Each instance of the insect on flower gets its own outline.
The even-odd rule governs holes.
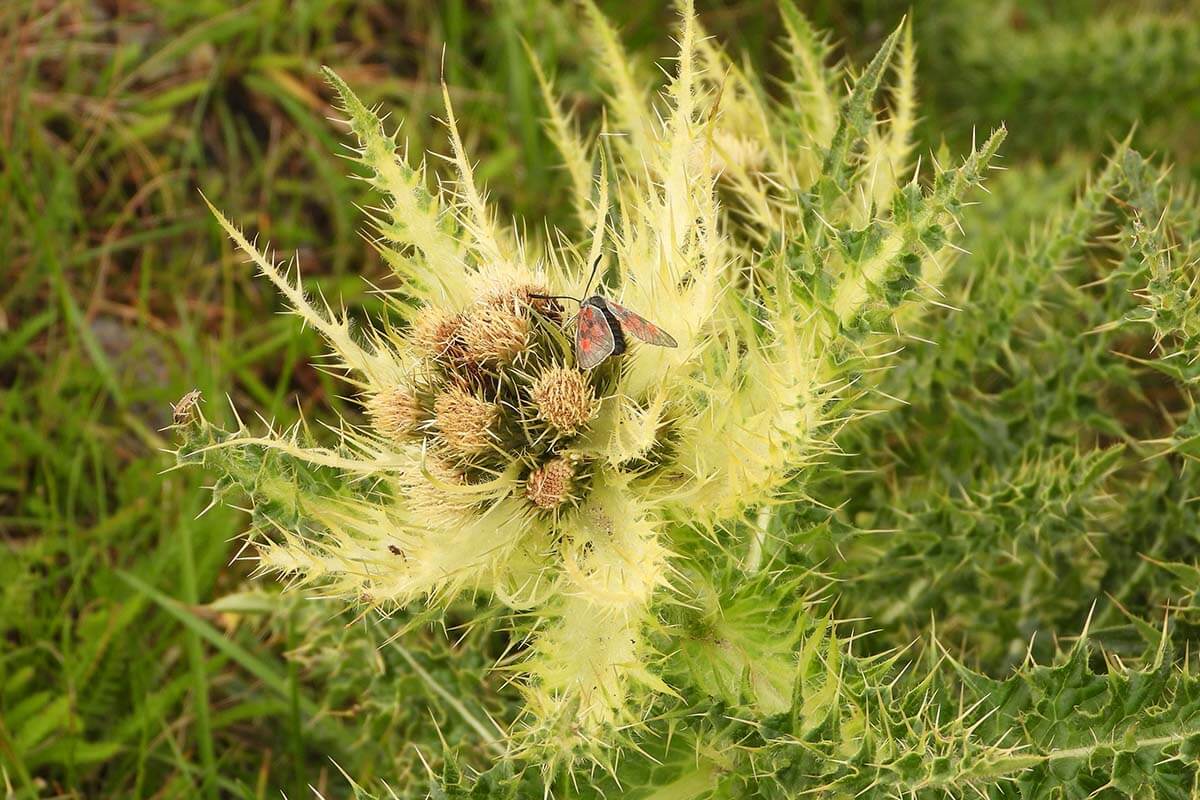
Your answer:
[[[593,369],[611,356],[619,356],[627,350],[626,333],[648,344],[663,347],[677,347],[677,342],[673,337],[640,315],[598,293],[586,297],[601,261],[597,255],[584,292],[586,299],[581,300],[571,296],[530,295],[542,299],[570,299],[580,304],[580,310],[576,317],[575,349],[576,365],[582,369]]]

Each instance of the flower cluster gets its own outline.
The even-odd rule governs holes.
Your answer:
[[[452,504],[455,489],[489,483],[503,477],[515,479],[534,508],[552,513],[578,497],[572,491],[588,459],[571,449],[596,413],[595,394],[598,377],[567,366],[571,354],[561,330],[564,313],[560,304],[547,296],[545,287],[509,284],[482,287],[475,301],[456,311],[426,305],[414,318],[406,340],[416,360],[411,372],[393,383],[366,389],[363,402],[370,424],[368,430],[381,446],[406,451],[413,459],[409,467],[420,467],[405,488],[409,503],[432,515]],[[429,481],[430,469],[438,479]]]

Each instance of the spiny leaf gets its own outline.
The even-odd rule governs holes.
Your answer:
[[[386,198],[385,217],[375,219],[376,226],[383,238],[402,249],[413,248],[421,259],[419,263],[410,263],[396,256],[391,262],[402,269],[402,279],[419,283],[444,281],[454,272],[449,267],[463,258],[453,215],[426,186],[423,166],[410,167],[406,156],[397,152],[396,134],[388,134],[379,116],[362,102],[334,71],[326,67],[321,71],[338,94],[352,130],[359,143],[356,160],[369,171],[371,184]],[[444,288],[458,293],[462,288],[451,285]]]
[[[853,166],[852,150],[858,146],[866,136],[873,117],[873,104],[884,74],[906,26],[902,23],[885,40],[872,60],[855,82],[853,90],[842,108],[838,126],[824,159],[822,167],[822,177],[839,189],[846,189],[846,178]]]

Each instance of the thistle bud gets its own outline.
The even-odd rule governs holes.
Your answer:
[[[574,471],[573,465],[567,458],[557,457],[535,469],[530,474],[526,483],[526,497],[537,507],[544,510],[552,510],[557,508],[570,498]]]
[[[545,371],[538,377],[531,390],[531,397],[541,418],[561,433],[569,435],[574,434],[595,416],[596,405],[592,388],[578,370],[554,367]]]
[[[497,292],[478,299],[465,316],[460,332],[467,360],[479,364],[509,364],[516,355],[526,348],[530,331],[530,321],[519,304],[517,295],[512,292]]]
[[[561,323],[563,319],[563,307],[556,298],[552,297],[549,289],[540,285],[528,283],[517,286],[513,293],[521,307],[529,307],[533,309],[539,314],[556,323]]]
[[[365,410],[374,429],[385,439],[395,442],[401,441],[413,434],[421,420],[421,410],[415,395],[408,388],[398,386],[369,394],[364,403]]]
[[[412,342],[420,353],[431,360],[443,362],[452,361],[461,355],[462,343],[460,336],[462,325],[462,316],[434,307],[426,307],[420,311],[413,321],[410,336]]]
[[[440,394],[435,401],[434,407],[436,427],[446,445],[463,454],[473,454],[487,449],[491,442],[490,430],[498,416],[498,407],[494,404],[478,398],[460,386],[451,386]]]

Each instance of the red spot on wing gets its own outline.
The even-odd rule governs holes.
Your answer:
[[[592,305],[584,304],[581,308],[577,318],[577,325],[575,341],[577,366],[582,369],[591,369],[597,366],[612,354],[616,345],[614,334],[600,309]]]
[[[640,340],[649,344],[664,347],[677,347],[677,342],[673,337],[643,317],[612,301],[605,299],[609,310],[620,323],[623,330]]]

